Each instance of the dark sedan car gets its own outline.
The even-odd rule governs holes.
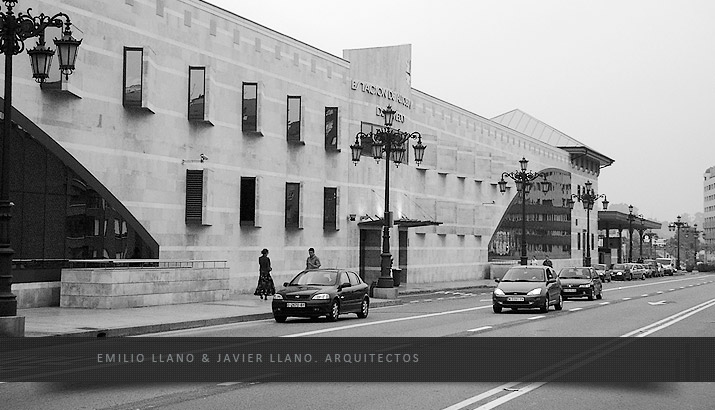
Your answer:
[[[316,318],[325,315],[329,321],[336,321],[341,313],[356,313],[359,318],[364,318],[368,316],[369,308],[369,286],[354,272],[341,269],[317,269],[303,271],[296,275],[290,282],[284,283],[283,288],[276,292],[273,298],[272,307],[274,319],[280,323],[285,321],[287,317],[307,317]]]
[[[562,310],[561,285],[551,268],[547,266],[539,266],[521,265],[510,268],[501,280],[496,278],[498,284],[493,293],[493,309],[495,313],[500,313],[504,307],[512,310],[540,308],[541,312],[546,312],[552,304],[556,310]]]
[[[562,295],[563,299],[574,297],[586,297],[590,300],[598,299],[602,299],[602,282],[596,270],[592,267],[569,267],[561,269],[558,276],[562,286]]]

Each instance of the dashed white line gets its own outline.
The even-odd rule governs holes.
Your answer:
[[[534,320],[546,317],[546,316],[541,315],[539,316],[531,317],[526,320]]]
[[[569,309],[569,311],[573,312],[578,311],[584,309],[580,307],[578,308]]]
[[[625,301],[625,300],[629,300],[632,298],[628,297],[625,297],[621,299]]]
[[[467,330],[469,332],[476,332],[484,330],[487,330],[492,328],[492,326],[483,326],[478,328]]]
[[[599,305],[607,305],[611,303],[609,302],[603,302],[599,303]]]
[[[649,294],[642,294],[641,297],[645,297],[649,296]]]

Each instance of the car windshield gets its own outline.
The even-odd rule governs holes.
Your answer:
[[[606,270],[606,266],[603,264],[595,264],[593,265],[594,269],[599,270]]]
[[[568,279],[579,279],[590,278],[590,273],[588,269],[584,268],[563,268],[559,274],[559,278]]]
[[[337,271],[331,271],[311,270],[302,272],[295,277],[290,283],[290,285],[308,285],[327,286],[334,285],[337,280]]]
[[[614,270],[622,270],[626,268],[626,265],[624,264],[615,264],[613,267]]]
[[[544,282],[544,271],[541,269],[517,268],[512,268],[507,271],[502,280],[502,281],[507,282]]]
[[[659,258],[655,260],[664,265],[670,265],[672,261],[670,260],[672,259],[664,258]]]

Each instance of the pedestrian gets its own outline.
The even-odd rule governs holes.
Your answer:
[[[315,255],[315,251],[312,247],[308,249],[309,256],[306,261],[306,270],[318,269],[321,265],[319,258]]]
[[[532,256],[531,265],[537,265],[537,260],[535,256]]]
[[[548,255],[546,255],[543,264],[544,266],[548,266],[552,268],[553,268],[553,264],[551,260],[550,260]]]
[[[273,280],[270,274],[272,269],[270,259],[268,256],[269,250],[264,248],[261,252],[262,255],[259,258],[259,274],[258,285],[253,295],[260,296],[262,300],[267,300],[268,296],[275,295],[275,288]]]

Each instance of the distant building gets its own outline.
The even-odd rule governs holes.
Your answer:
[[[712,247],[715,243],[715,166],[712,166],[705,171],[704,176],[703,189],[704,187],[704,215],[703,231],[705,246]],[[711,253],[706,252],[706,259],[709,261],[715,259],[715,255]]]

